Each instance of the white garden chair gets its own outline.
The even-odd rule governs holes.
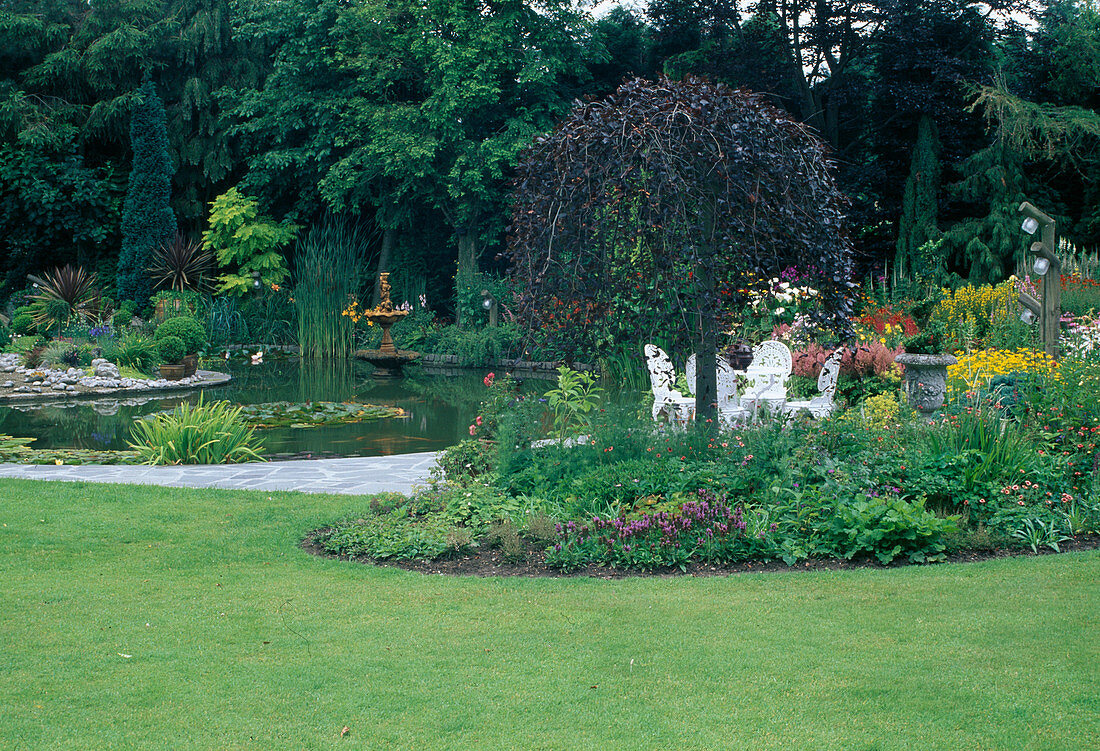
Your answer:
[[[741,406],[756,415],[758,408],[763,404],[773,411],[782,411],[786,402],[787,389],[786,385],[791,375],[793,367],[793,358],[787,346],[780,341],[768,340],[753,347],[753,359],[744,374],[748,382],[745,393],[741,399]]]
[[[799,401],[787,402],[784,408],[786,413],[792,415],[800,411],[807,411],[815,418],[826,417],[836,409],[835,396],[839,375],[840,364],[843,356],[843,350],[839,347],[827,357],[822,366],[817,383],[819,394],[807,401]]]
[[[674,389],[675,373],[672,363],[667,354],[660,348],[651,344],[645,344],[644,350],[654,401],[652,409],[653,420],[657,421],[662,414],[671,422],[684,427],[695,415],[695,399]]]
[[[731,427],[744,422],[750,417],[750,411],[741,407],[737,389],[737,373],[720,353],[716,356],[717,378],[717,409],[719,418],[723,425]],[[686,363],[685,374],[689,390],[695,395],[696,375],[696,355],[692,354]]]

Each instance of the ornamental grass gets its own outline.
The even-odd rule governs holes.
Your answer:
[[[170,413],[157,415],[135,422],[132,428],[130,447],[137,452],[140,463],[155,465],[216,464],[264,461],[260,455],[261,443],[254,430],[241,419],[241,407],[232,407],[226,400],[204,404],[201,395],[198,405],[183,403]]]

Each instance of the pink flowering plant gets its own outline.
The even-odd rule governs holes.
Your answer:
[[[519,381],[510,374],[499,375],[494,372],[489,372],[481,379],[486,391],[477,412],[466,429],[470,437],[492,441],[498,440],[503,426],[510,433],[515,433],[510,440],[526,445],[540,435],[546,409],[545,405],[535,394],[522,392]]]

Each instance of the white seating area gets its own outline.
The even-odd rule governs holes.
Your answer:
[[[815,418],[827,416],[835,409],[835,395],[843,351],[839,347],[824,361],[817,383],[819,395],[804,401],[787,401],[787,383],[793,371],[793,358],[787,346],[780,341],[768,340],[754,347],[752,363],[743,371],[735,370],[721,354],[717,355],[717,412],[722,425],[730,427],[759,419],[762,413],[793,415],[804,412]],[[695,353],[689,357],[685,366],[685,376],[690,395],[686,395],[675,389],[676,375],[674,365],[666,352],[652,344],[645,344],[644,349],[654,400],[652,414],[655,422],[663,418],[672,425],[684,427],[694,419],[696,408],[694,392],[697,366]],[[739,394],[739,378],[745,381],[744,393]]]

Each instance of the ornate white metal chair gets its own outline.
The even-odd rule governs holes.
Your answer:
[[[786,402],[786,384],[790,377],[793,367],[793,358],[787,346],[780,341],[768,340],[753,347],[753,360],[744,373],[749,383],[741,400],[741,406],[755,414],[762,404],[774,411],[782,411]]]
[[[787,402],[784,409],[787,414],[794,414],[800,411],[807,411],[815,418],[825,417],[833,412],[836,408],[835,397],[839,375],[840,364],[844,353],[843,348],[838,348],[825,359],[818,377],[817,387],[820,393],[816,396],[806,401]]]
[[[720,421],[726,426],[730,427],[746,421],[750,416],[749,410],[743,408],[740,404],[737,388],[737,373],[720,353],[716,356],[717,378],[717,409]],[[696,355],[692,354],[686,363],[685,374],[689,389],[695,396],[696,372]]]
[[[695,399],[674,389],[675,373],[672,363],[667,354],[660,348],[651,344],[645,344],[644,349],[654,400],[652,411],[653,418],[656,422],[663,413],[670,422],[684,427],[695,415]]]

